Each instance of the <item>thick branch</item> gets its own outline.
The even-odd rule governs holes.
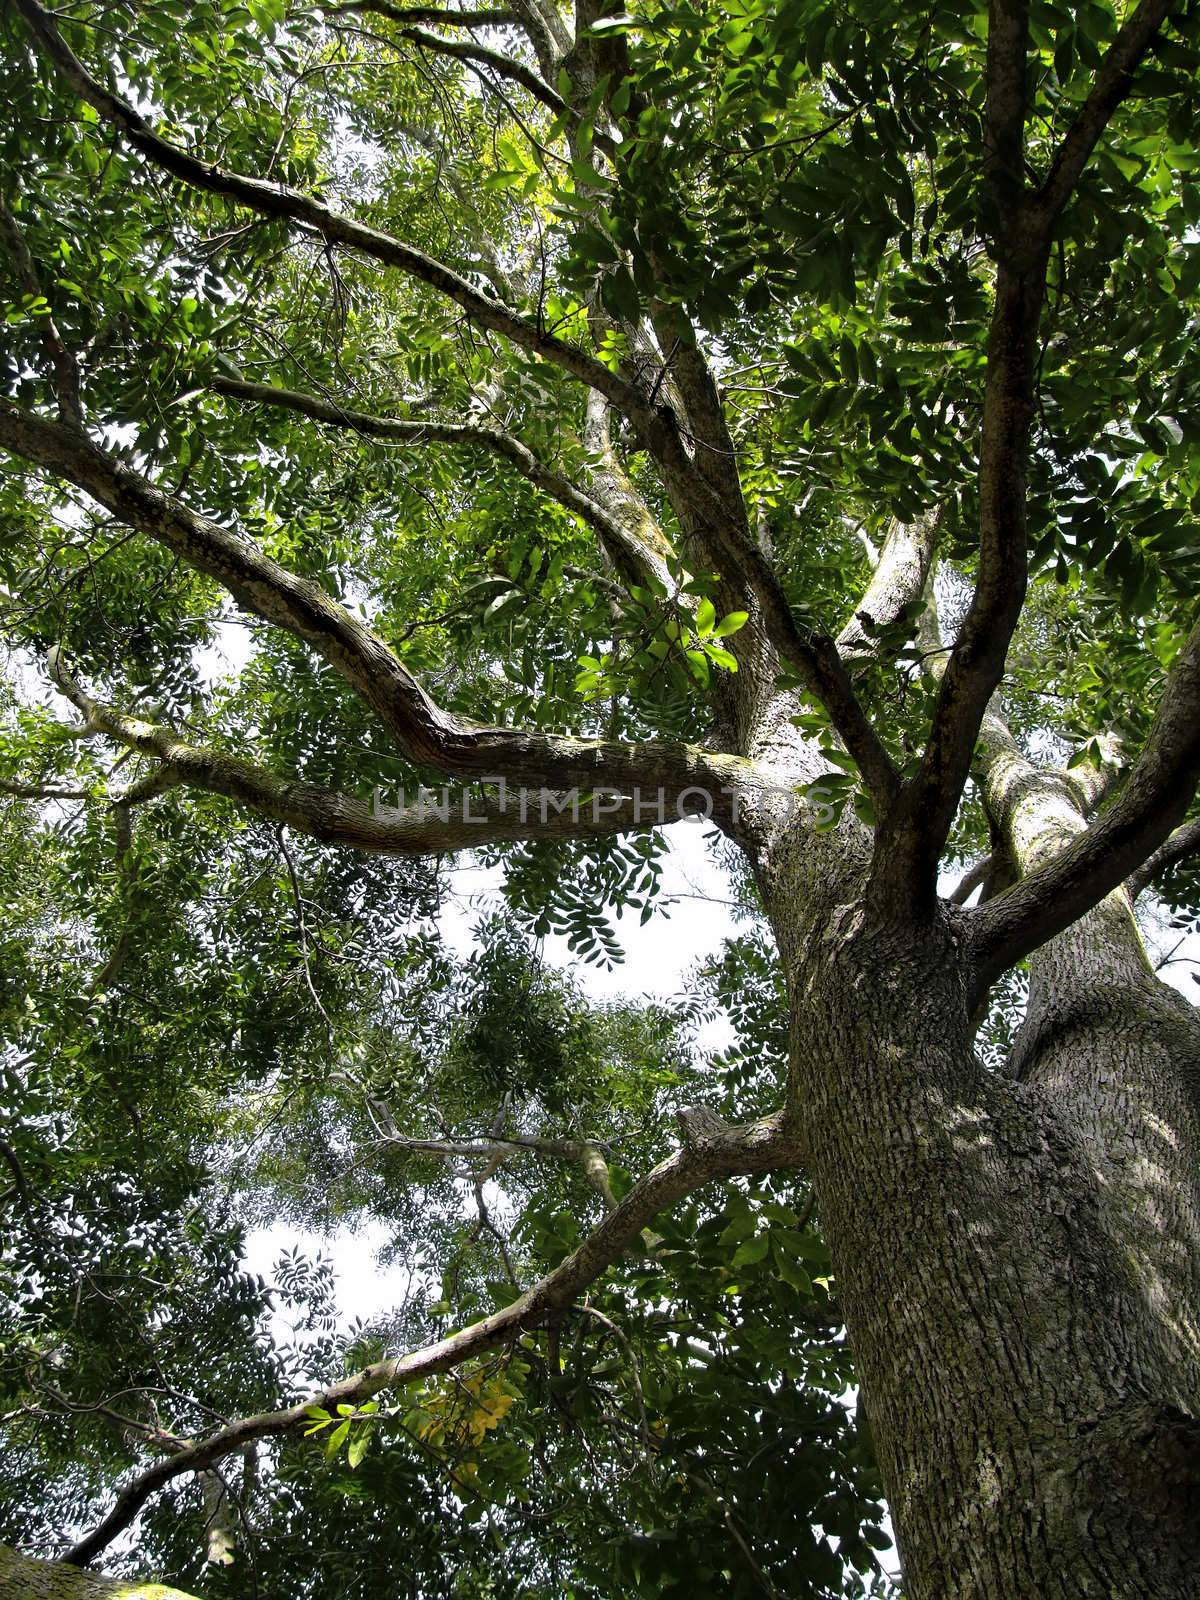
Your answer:
[[[982,988],[1003,970],[1071,924],[1149,860],[1187,813],[1200,773],[1200,625],[1188,639],[1171,672],[1147,741],[1120,794],[1107,810],[1063,852],[971,916],[972,946]]]
[[[223,395],[296,412],[330,425],[347,428],[366,437],[399,444],[445,443],[484,449],[505,458],[538,487],[594,529],[605,543],[617,547],[638,572],[648,569],[665,582],[667,574],[662,552],[636,536],[627,523],[613,516],[591,496],[545,464],[518,438],[502,430],[477,423],[400,420],[364,413],[309,394],[241,380],[217,376],[207,386]]]
[[[560,810],[558,797],[501,794],[498,800],[462,796],[441,806],[435,796],[408,807],[375,807],[353,795],[284,777],[230,752],[187,744],[166,727],[122,712],[87,695],[54,649],[48,662],[55,685],[82,711],[91,728],[160,763],[144,789],[180,784],[217,794],[318,840],[380,854],[430,854],[535,838],[579,838],[642,830],[679,818],[682,789],[662,794],[662,806],[603,792]]]
[[[1000,264],[989,342],[979,467],[980,549],[977,581],[970,607],[941,676],[928,740],[917,775],[907,785],[880,846],[881,882],[915,906],[929,905],[935,892],[937,865],[970,770],[976,737],[989,703],[1003,675],[1009,642],[1020,616],[1027,586],[1026,463],[1034,394],[1035,340],[1044,284],[1044,260],[1028,275]]]
[[[924,594],[932,566],[940,519],[939,512],[933,511],[911,523],[893,522],[885,539],[868,586],[853,615],[838,636],[837,643],[843,657],[850,661],[873,658],[881,651],[881,634],[895,627]]]
[[[193,1595],[156,1582],[142,1582],[127,1577],[115,1578],[75,1571],[57,1562],[42,1561],[0,1545],[0,1600],[197,1600]]]
[[[346,246],[425,283],[462,308],[473,322],[548,360],[590,386],[601,390],[640,427],[650,421],[653,412],[640,392],[583,350],[556,337],[497,299],[482,293],[448,266],[420,250],[331,209],[310,196],[289,187],[229,172],[184,150],[161,137],[127,100],[110,90],[90,74],[65,41],[52,16],[35,0],[12,0],[40,46],[72,91],[120,130],[145,158],[193,187],[227,198],[266,216],[302,223],[333,243]]]
[[[352,0],[352,3],[338,5],[331,8],[334,14],[371,13],[405,25],[428,24],[461,27],[488,26],[503,26],[517,21],[515,10],[507,8],[483,8],[471,10],[455,10],[447,7],[429,6],[398,6],[390,4],[385,0]]]
[[[1129,89],[1133,70],[1148,49],[1170,7],[1164,0],[1144,0],[1105,56],[1081,116],[1066,137],[1042,191],[1029,201],[1023,185],[1026,59],[1028,24],[1026,0],[992,0],[989,28],[985,149],[997,267],[995,298],[989,334],[979,464],[980,549],[976,590],[943,675],[922,764],[881,839],[881,882],[916,907],[932,903],[938,862],[969,772],[976,737],[1005,665],[1009,644],[1023,607],[1027,583],[1026,485],[1029,439],[1036,383],[1036,349],[1051,231],[1106,123]]]
[[[104,1522],[71,1549],[65,1559],[73,1565],[87,1565],[129,1526],[152,1495],[183,1473],[202,1471],[256,1439],[298,1433],[310,1422],[309,1407],[316,1405],[331,1413],[341,1404],[359,1405],[385,1390],[441,1373],[539,1326],[562,1311],[613,1262],[664,1208],[714,1179],[796,1166],[801,1158],[795,1140],[778,1119],[770,1118],[690,1143],[647,1174],[560,1265],[506,1308],[445,1339],[399,1358],[383,1360],[335,1384],[305,1404],[239,1419],[189,1448],[153,1464],[125,1486]]]
[[[1029,31],[1028,0],[990,0],[986,68],[986,101],[984,117],[984,174],[994,215],[991,221],[999,230],[1001,251],[1017,219],[1024,188],[1023,168],[1026,98],[1026,63]]]
[[[200,515],[94,445],[81,433],[26,412],[0,397],[0,447],[77,485],[129,526],[156,540],[197,570],[218,580],[244,609],[282,627],[314,647],[371,706],[410,760],[462,778],[503,772],[510,782],[548,785],[679,790],[690,785],[722,787],[745,776],[746,762],[663,741],[629,745],[482,726],[446,713],[429,696],[385,642],[314,583],[289,572],[247,540]]]

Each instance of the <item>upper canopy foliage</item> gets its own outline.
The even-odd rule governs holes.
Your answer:
[[[695,1093],[738,1122],[773,1114],[786,1068],[779,971],[761,928],[731,943],[679,1011],[596,1006],[546,966],[535,940],[560,931],[583,958],[618,960],[613,911],[653,914],[662,839],[628,811],[590,830],[484,827],[481,852],[504,863],[508,910],[465,963],[438,942],[442,854],[465,843],[421,816],[385,838],[369,802],[451,777],[666,788],[669,798],[745,775],[763,700],[798,689],[779,717],[814,776],[912,901],[996,844],[966,775],[983,711],[1001,678],[1008,725],[1025,750],[1060,761],[1115,733],[1127,771],[1121,871],[1084,864],[1077,909],[1119,881],[1184,813],[1200,761],[1194,729],[1155,767],[1136,768],[1173,662],[1181,713],[1200,554],[1200,373],[1191,358],[1200,274],[1197,7],[1031,6],[1016,157],[1003,109],[1004,7],[964,12],[878,0],[778,0],[498,10],[214,0],[63,6],[14,0],[0,12],[0,445],[0,579],[11,668],[0,731],[4,1080],[3,1410],[11,1428],[2,1533],[48,1548],[95,1525],[126,1467],[166,1461],[232,1418],[299,1405],[314,1389],[517,1302],[518,1289],[563,1266],[675,1139],[670,1114]],[[803,1183],[736,1162],[706,1175],[751,1175],[612,1237],[604,1284],[377,1402],[364,1389],[301,1438],[200,1462],[142,1517],[137,1558],[212,1596],[399,1595],[829,1594],[873,1584],[879,1489],[866,1422],[847,1423],[848,1367],[828,1260]],[[240,1264],[246,1225],[283,1219],[314,1229],[370,1218],[414,1274],[406,1304],[370,1327],[336,1328],[327,1267],[292,1255],[271,1291]],[[995,934],[980,989],[1045,935],[1038,905]],[[1025,406],[1028,491],[982,449]],[[705,1061],[690,1024],[718,1004],[734,1018],[735,1046]],[[1200,874],[1180,850],[1163,891],[1184,921],[1200,909]],[[995,308],[1042,272],[1046,288],[1011,339]],[[1075,171],[1110,63],[1140,40]],[[914,553],[876,605],[862,596],[905,537]],[[946,639],[928,631],[934,544]],[[268,1336],[271,1305],[296,1319],[294,1342]],[[998,1051],[1012,1028],[1009,1002],[989,1026]]]

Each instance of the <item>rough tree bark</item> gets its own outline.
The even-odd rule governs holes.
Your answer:
[[[134,1580],[108,1578],[59,1563],[42,1561],[25,1556],[5,1546],[0,1546],[0,1600],[195,1600],[195,1597],[173,1587]]]
[[[592,423],[607,436],[607,407],[623,414],[656,465],[695,570],[715,571],[750,620],[735,642],[742,671],[715,702],[721,753],[657,744],[637,747],[484,728],[444,714],[386,645],[327,596],[106,455],[79,430],[70,383],[57,423],[0,399],[0,447],[84,490],[116,516],[226,586],[244,608],[307,641],[335,667],[412,759],[458,776],[503,770],[512,781],[723,788],[733,801],[718,819],[751,860],[784,964],[791,1011],[791,1071],[780,1115],[746,1128],[700,1132],[614,1206],[580,1250],[508,1309],[430,1349],[377,1364],[317,1399],[353,1403],[413,1377],[443,1370],[562,1309],[671,1201],[713,1178],[802,1164],[816,1188],[913,1600],[1200,1595],[1200,1105],[1200,1020],[1156,978],[1144,956],[1123,878],[1155,853],[1184,814],[1200,770],[1200,632],[1182,650],[1147,744],[1114,803],[1089,825],[1098,780],[1037,769],[1016,750],[994,701],[1026,586],[1024,483],[1037,335],[1050,233],[1090,152],[1170,7],[1143,2],[1119,32],[1041,188],[1027,192],[1023,143],[1028,18],[1017,0],[994,0],[989,37],[987,174],[993,193],[998,273],[980,447],[981,542],[973,601],[946,663],[919,773],[903,781],[859,701],[838,644],[799,627],[751,526],[716,385],[690,328],[678,339],[670,407],[418,252],[290,190],[231,174],[161,139],[140,114],[89,76],[36,0],[15,1],[53,69],[148,161],[183,183],[306,228],[438,289],[481,326],[554,364],[589,389]],[[315,836],[373,850],[452,848],[464,841],[406,817],[384,825],[348,800],[203,750],[91,698],[58,662],[57,680],[95,732],[140,752],[163,783],[204,787]],[[447,423],[443,441],[493,449],[589,523],[628,563],[653,572],[663,559],[661,532],[607,457],[585,492],[543,469],[521,444],[493,430]],[[982,909],[940,901],[935,872],[973,758],[989,814],[1018,881]],[[824,832],[794,799],[828,764],[792,723],[800,702],[775,686],[786,663],[827,710],[881,816],[874,834],[848,809]],[[252,1439],[296,1431],[306,1413],[298,1407],[237,1422],[154,1466],[124,1489],[111,1515],[68,1559],[92,1560],[172,1476],[202,1470]],[[936,527],[899,528],[841,641],[847,660],[860,657],[926,586]],[[1033,952],[1030,1007],[1007,1073],[983,1069],[973,1044],[981,1000],[1000,971]],[[270,386],[224,383],[224,395],[342,424],[348,415]],[[545,75],[570,45],[558,10],[522,6]],[[402,443],[411,425],[355,415],[359,429]],[[622,807],[594,832],[639,825]],[[498,815],[487,838],[524,837]],[[668,347],[666,325],[632,333]]]
[[[1196,1118],[1191,1086],[1200,1058],[1200,1024],[1193,1009],[1151,975],[1122,890],[1037,954],[1017,1079],[981,1070],[973,1057],[970,996],[963,981],[962,932],[949,908],[922,930],[901,916],[865,917],[852,880],[832,914],[810,878],[812,855],[783,849],[783,862],[762,874],[791,982],[793,1101],[808,1169],[817,1190],[903,1555],[906,1594],[928,1596],[1196,1595],[1200,1490],[1195,1271],[1197,1255]]]

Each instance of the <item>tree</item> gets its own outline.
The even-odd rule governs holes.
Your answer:
[[[482,848],[505,860],[515,921],[565,929],[585,956],[615,951],[602,907],[652,904],[657,825],[699,810],[739,849],[773,939],[787,1028],[786,1070],[745,1097],[731,1069],[721,1107],[683,1108],[681,1143],[622,1193],[591,1127],[513,1133],[502,1085],[492,1124],[415,1132],[401,1080],[378,1093],[388,1008],[374,990],[354,1101],[385,1147],[482,1169],[525,1152],[589,1180],[602,1215],[542,1277],[481,1319],[402,1354],[381,1353],[317,1393],[186,1437],[138,1414],[161,1447],[67,1559],[90,1562],[170,1483],[205,1481],[247,1447],[316,1428],[338,1448],[374,1433],[385,1397],[460,1369],[470,1405],[430,1426],[486,1440],[515,1379],[494,1353],[545,1364],[564,1319],[605,1272],[636,1279],[630,1252],[689,1251],[665,1213],[704,1186],[727,1183],[715,1232],[748,1271],[771,1250],[798,1341],[829,1303],[795,1264],[809,1218],[757,1180],[812,1183],[911,1595],[1194,1594],[1199,1481],[1197,1013],[1149,962],[1132,903],[1153,885],[1185,925],[1196,913],[1194,788],[1200,772],[1200,634],[1192,628],[1200,407],[1189,361],[1199,274],[1195,8],[1162,0],[1074,8],[994,0],[987,11],[747,0],[723,12],[650,0],[629,12],[581,0],[572,19],[546,0],[476,10],[394,4],[67,6],[12,0],[4,18],[4,88],[19,114],[4,139],[8,394],[0,402],[13,637],[42,662],[75,722],[14,713],[9,791],[33,804],[77,795],[90,809],[75,868],[134,931],[140,842],[245,823],[280,867],[287,918],[259,899],[263,985],[284,956],[306,976],[309,1030],[324,1040],[354,1011],[353,980],[328,1006],[311,977],[341,936],[308,919],[303,877],[341,859],[340,894],[382,904],[389,879],[366,862]],[[255,658],[234,689],[206,692],[193,651],[231,600],[255,629]],[[490,787],[473,811],[413,795],[430,779]],[[729,1512],[746,1582],[780,1593]],[[744,1224],[748,1193],[778,1209],[767,1232]],[[476,1061],[504,1059],[505,1030],[485,1027]],[[117,872],[100,877],[102,818],[115,830]],[[14,1148],[10,1207],[35,1198]],[[1024,1020],[1005,1039],[1024,974]]]
[[[25,1596],[32,1600],[193,1600],[181,1592],[158,1585],[135,1585],[103,1578],[58,1564],[33,1561],[3,1546],[0,1550],[0,1593]]]

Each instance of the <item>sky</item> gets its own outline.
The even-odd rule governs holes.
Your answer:
[[[570,971],[592,1000],[668,1001],[684,992],[690,973],[736,932],[732,887],[709,842],[710,826],[692,819],[669,827],[658,903],[651,919],[643,926],[636,913],[617,920],[617,932],[626,957],[620,965],[604,968],[577,961],[563,936],[551,935],[544,941],[543,955],[552,964]],[[342,1228],[327,1237],[282,1224],[249,1233],[244,1260],[248,1269],[272,1281],[280,1254],[299,1245],[310,1257],[320,1253],[331,1259],[336,1273],[339,1322],[343,1328],[388,1312],[403,1298],[409,1282],[407,1267],[381,1268],[376,1257],[389,1238],[384,1224]],[[449,868],[449,889],[438,925],[447,945],[464,956],[476,945],[478,924],[501,905],[501,868],[485,866],[465,852]],[[1200,937],[1172,930],[1162,908],[1149,897],[1139,908],[1152,960],[1172,956],[1160,974],[1195,1003],[1200,997],[1192,974],[1200,973]],[[199,654],[202,676],[212,683],[237,672],[248,658],[254,640],[250,628],[233,621],[218,626],[214,641]],[[15,660],[9,664],[23,695],[49,705],[66,720],[74,720],[73,708],[51,692],[37,663]],[[729,1026],[720,1020],[698,1036],[698,1048],[716,1051],[730,1042]],[[286,1310],[273,1317],[270,1330],[279,1343],[290,1342],[294,1331]],[[941,884],[946,894],[957,880],[957,870]],[[464,1184],[464,1207],[474,1204]]]
[[[572,972],[587,996],[596,1001],[667,1001],[683,992],[689,974],[737,930],[732,913],[732,888],[707,839],[712,829],[695,819],[665,829],[668,842],[656,912],[644,926],[636,913],[619,919],[616,929],[626,957],[621,964],[605,968],[577,961],[561,934],[546,937],[543,956],[553,965]],[[299,1244],[308,1254],[330,1254],[337,1266],[339,1315],[344,1325],[389,1310],[403,1292],[404,1274],[380,1269],[375,1256],[388,1239],[381,1225],[342,1229],[328,1238],[282,1226],[252,1231],[247,1240],[246,1266],[270,1280],[280,1252]],[[449,869],[449,891],[439,925],[448,946],[464,956],[475,946],[477,925],[501,905],[501,868],[484,866],[464,852]],[[1160,974],[1195,1004],[1200,996],[1193,974],[1200,974],[1200,936],[1172,930],[1164,910],[1147,894],[1138,907],[1152,960],[1170,959]],[[252,630],[232,619],[215,627],[213,641],[196,654],[201,676],[211,685],[240,671],[254,646]],[[74,720],[74,708],[51,691],[36,663],[14,659],[8,665],[27,699],[49,704],[65,720]],[[729,1026],[720,1019],[698,1035],[698,1048],[716,1051],[731,1042]],[[957,870],[941,884],[947,894],[957,879]],[[464,1204],[473,1204],[464,1189]]]
[[[616,931],[626,954],[624,962],[607,970],[576,960],[562,935],[548,935],[542,950],[549,964],[571,971],[588,997],[596,1001],[670,999],[683,991],[688,974],[734,932],[729,881],[705,840],[706,825],[686,820],[666,830],[670,850],[664,860],[659,908],[643,927],[636,914],[619,919]],[[399,1266],[384,1271],[376,1261],[377,1252],[388,1241],[385,1227],[375,1225],[359,1228],[345,1227],[328,1237],[283,1226],[254,1230],[247,1239],[247,1268],[269,1279],[281,1250],[299,1244],[310,1256],[320,1250],[333,1258],[338,1282],[338,1307],[342,1326],[389,1310],[407,1285],[407,1269]],[[465,956],[475,947],[477,924],[502,903],[500,869],[483,867],[464,854],[450,870],[451,891],[438,925],[450,948]],[[719,1021],[698,1036],[701,1049],[719,1049],[729,1041],[728,1026]],[[285,1317],[279,1319],[279,1333],[290,1327]],[[464,1185],[464,1206],[474,1205]]]

